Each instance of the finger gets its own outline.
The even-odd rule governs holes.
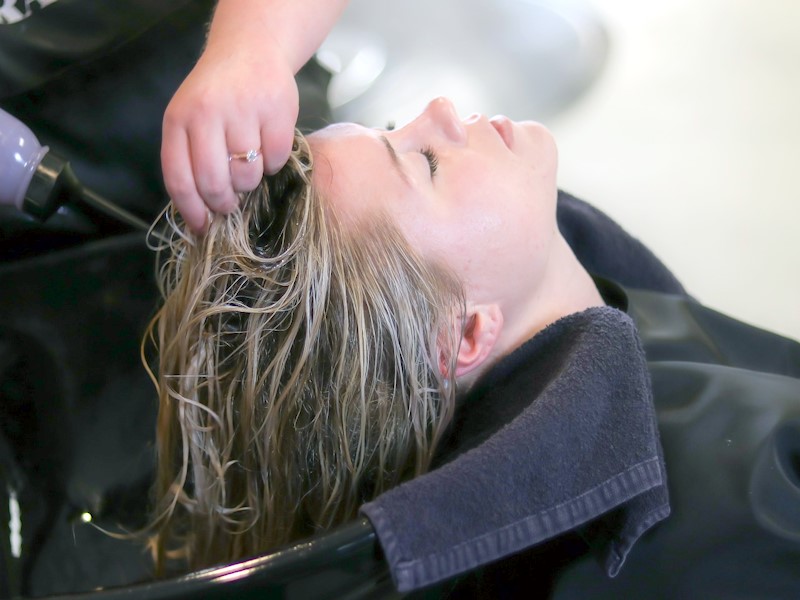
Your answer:
[[[230,123],[226,131],[227,145],[232,157],[229,162],[229,167],[233,189],[237,192],[247,192],[253,190],[259,183],[263,175],[264,167],[262,156],[261,138],[257,121],[254,119],[246,125],[239,123]]]
[[[283,110],[278,110],[268,115],[262,119],[261,134],[261,140],[264,168],[267,173],[274,174],[282,168],[288,160],[292,147],[295,126],[299,109],[297,103],[283,103]]]
[[[261,133],[262,141],[262,148],[266,147],[266,151],[263,151],[263,160],[264,170],[269,174],[276,174],[286,163],[290,155],[293,141],[294,128],[279,128],[264,126]]]
[[[188,139],[184,128],[164,122],[161,152],[162,170],[165,186],[170,197],[188,227],[196,233],[203,233],[207,226],[207,209],[197,190],[191,165]]]
[[[193,126],[189,132],[189,143],[192,160],[192,166],[198,192],[209,208],[215,212],[228,213],[234,210],[238,205],[238,198],[233,189],[229,166],[227,145],[224,130],[222,123],[204,123]]]

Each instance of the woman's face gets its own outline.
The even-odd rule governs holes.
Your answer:
[[[405,127],[393,131],[373,130],[353,124],[332,125],[309,137],[314,157],[314,182],[325,201],[330,203],[341,219],[357,221],[382,210],[425,258],[441,261],[465,283],[468,302],[501,302],[504,310],[536,297],[536,285],[546,268],[557,231],[555,216],[557,151],[552,136],[542,125],[532,122],[513,122],[504,117],[487,118],[478,114],[459,120],[450,101],[440,98],[432,101],[421,115]]]

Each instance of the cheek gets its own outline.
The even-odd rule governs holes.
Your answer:
[[[502,184],[463,186],[457,192],[458,203],[455,217],[460,223],[460,229],[473,246],[478,246],[486,252],[496,252],[504,250],[509,244],[519,243],[519,230],[531,227],[538,217],[537,199],[530,194],[531,180],[527,177],[505,178]]]
[[[543,169],[511,173],[503,185],[494,187],[491,195],[485,190],[484,198],[476,198],[472,189],[472,204],[463,216],[464,230],[469,232],[469,237],[459,246],[466,262],[464,268],[474,272],[478,268],[482,270],[483,280],[488,284],[506,285],[524,273],[537,274],[539,262],[546,257],[556,231],[555,209],[556,189],[554,176]]]
[[[508,262],[516,250],[511,248],[525,241],[517,235],[508,236],[511,223],[501,211],[487,210],[487,204],[467,206],[464,198],[465,205],[450,211],[439,211],[424,216],[414,215],[403,228],[410,243],[427,258],[434,260],[450,269],[466,286],[473,298],[485,296],[483,291],[497,286],[498,265]]]
[[[438,197],[424,199],[422,204],[410,204],[392,211],[398,224],[410,243],[427,258],[440,261],[446,265],[467,284],[481,282],[488,286],[508,277],[510,272],[525,268],[544,251],[555,227],[555,178],[544,169],[502,168],[496,165],[495,171],[462,171],[460,177],[440,187]]]

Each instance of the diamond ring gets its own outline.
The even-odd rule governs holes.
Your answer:
[[[247,151],[239,153],[231,153],[227,156],[230,163],[234,160],[239,160],[247,163],[251,163],[261,156],[261,152],[260,149],[251,149]]]

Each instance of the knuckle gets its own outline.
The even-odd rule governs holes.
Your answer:
[[[196,194],[195,186],[193,181],[189,179],[181,177],[169,177],[165,176],[165,186],[171,198],[179,202]]]
[[[210,179],[199,186],[199,190],[200,194],[206,203],[212,208],[218,210],[227,204],[231,191],[230,183],[217,179]]]

